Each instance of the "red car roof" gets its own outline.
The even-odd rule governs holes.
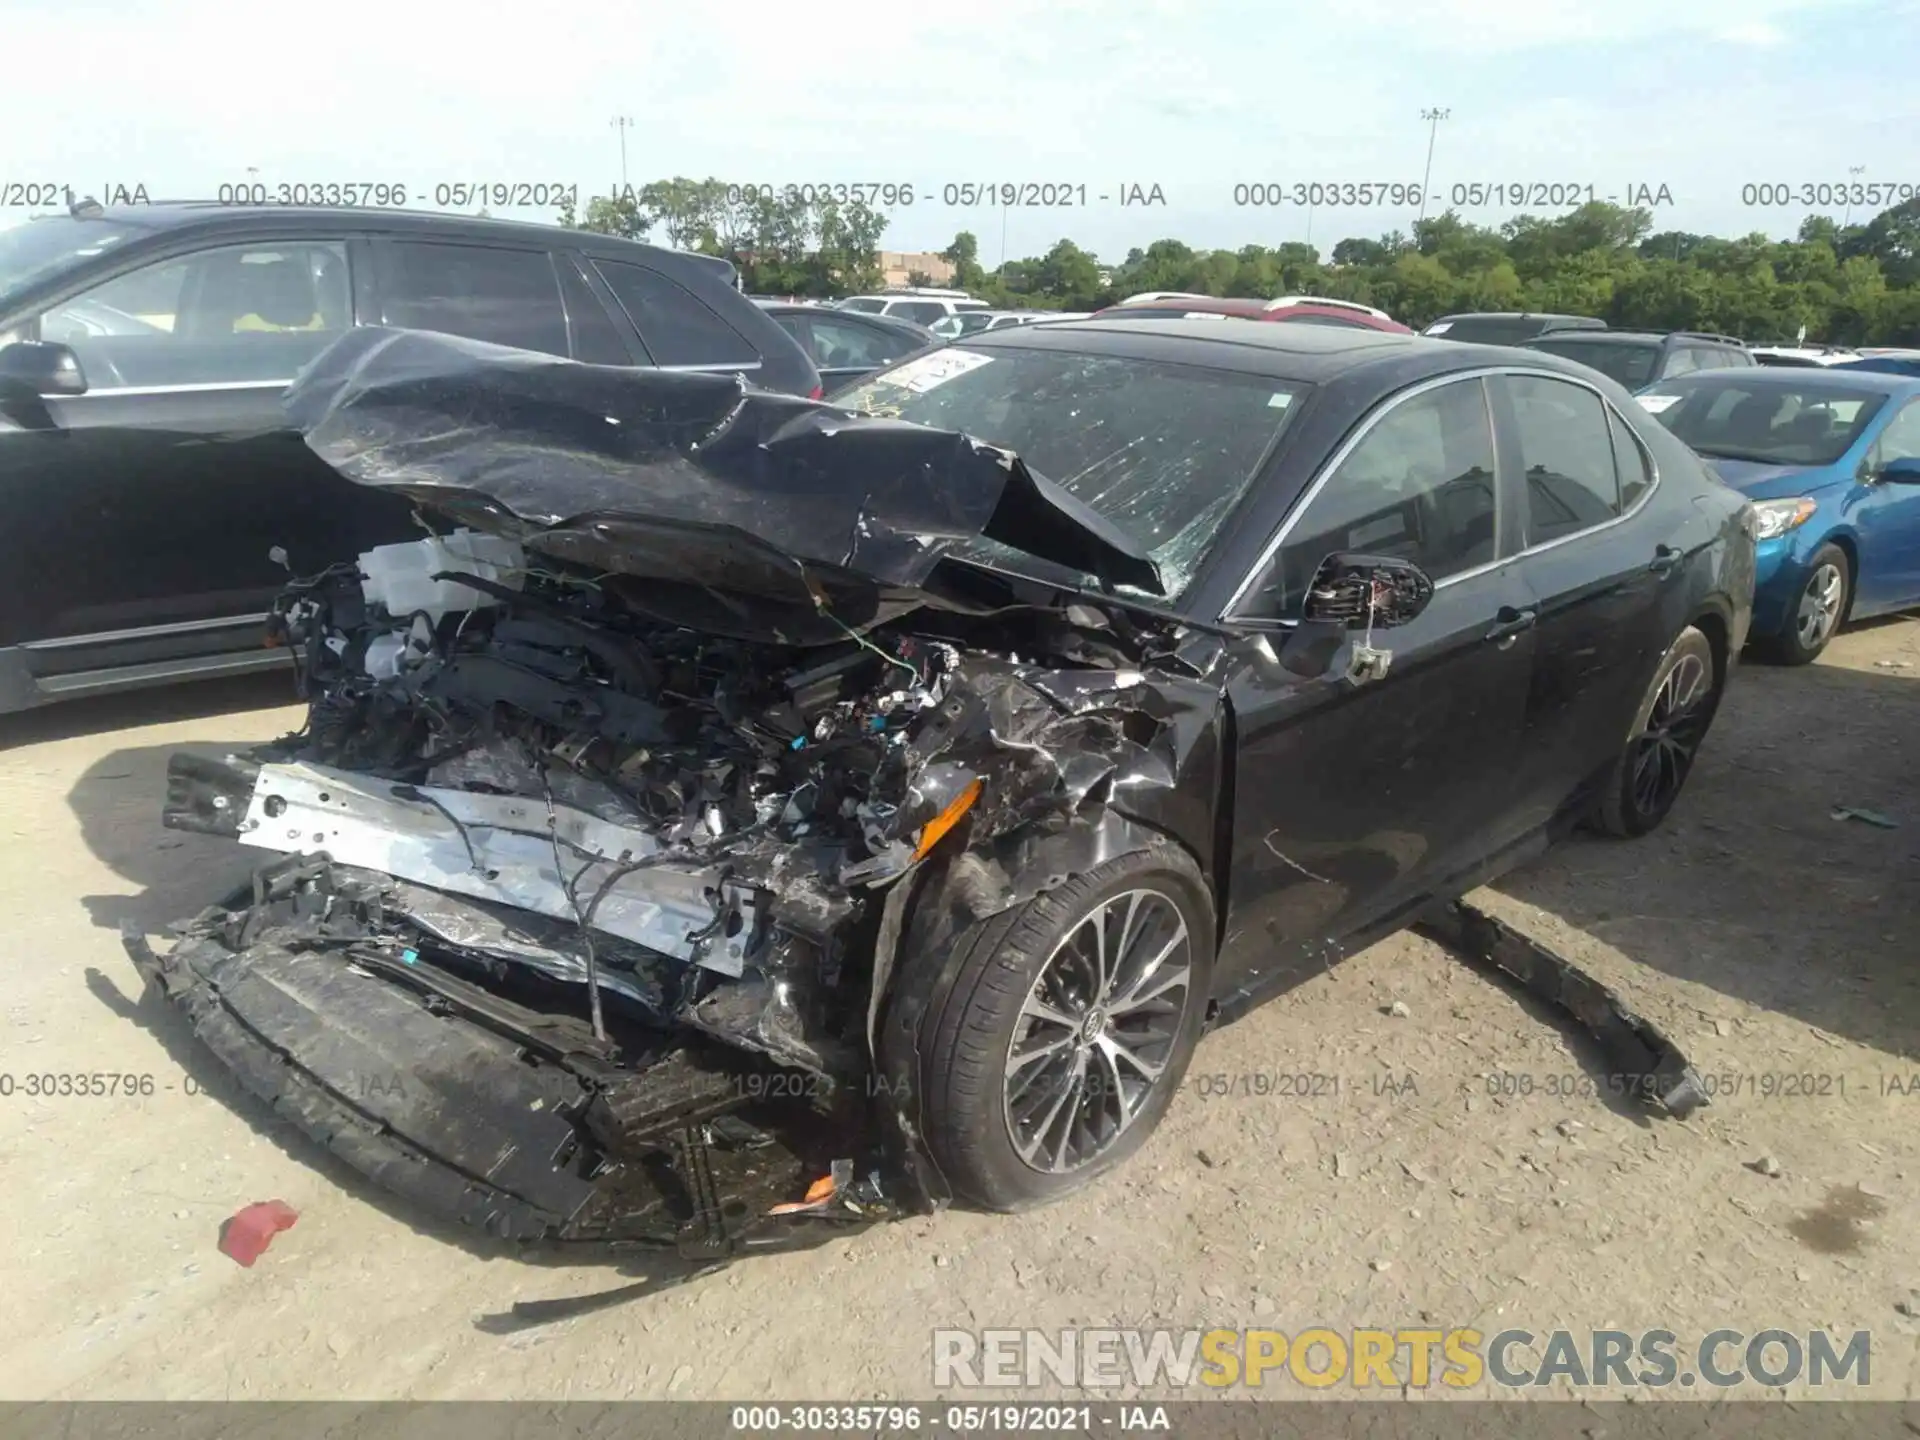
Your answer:
[[[1097,319],[1141,312],[1211,313],[1263,321],[1298,321],[1307,317],[1321,317],[1356,328],[1363,328],[1392,333],[1415,334],[1410,327],[1346,307],[1298,304],[1268,310],[1266,302],[1251,299],[1210,298],[1202,300],[1163,301],[1111,306],[1095,313]]]

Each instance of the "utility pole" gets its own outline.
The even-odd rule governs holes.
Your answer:
[[[1849,195],[1843,215],[1842,230],[1846,229],[1850,221],[1851,205],[1851,180],[1849,186]],[[1848,167],[1849,177],[1857,177],[1865,173],[1867,167],[1863,165],[1855,165]]]
[[[1421,110],[1420,117],[1429,123],[1430,131],[1425,170],[1423,174],[1422,194],[1417,221],[1424,220],[1432,167],[1438,123],[1450,117],[1450,107],[1430,107]]]
[[[626,132],[635,124],[631,116],[617,115],[610,122],[611,127],[615,129],[619,137],[621,188],[623,195],[629,191],[626,138]]]

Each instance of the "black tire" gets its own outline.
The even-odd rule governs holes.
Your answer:
[[[1691,624],[1681,632],[1662,659],[1638,709],[1624,745],[1601,790],[1594,818],[1597,828],[1615,837],[1634,838],[1652,831],[1663,821],[1684,787],[1717,708],[1725,679],[1706,634]]]
[[[1808,563],[1807,577],[1787,619],[1785,630],[1759,647],[1767,658],[1784,665],[1805,665],[1817,658],[1845,622],[1851,604],[1853,579],[1846,551],[1829,542],[1818,548]]]
[[[1213,957],[1214,921],[1210,894],[1193,859],[1169,842],[1107,862],[1019,906],[965,928],[952,941],[960,959],[950,984],[933,996],[919,1027],[917,1068],[925,1140],[939,1168],[962,1199],[985,1209],[1008,1212],[1043,1206],[1078,1190],[1135,1153],[1163,1117],[1177,1092],[1204,1025]],[[1101,1005],[1073,1012],[1061,978],[1087,973],[1085,950],[1093,915],[1118,915],[1134,904],[1135,941],[1115,968],[1122,981],[1175,931],[1168,915],[1176,916],[1186,935],[1186,981],[1177,1018],[1164,1013],[1175,991],[1108,1016]],[[1046,1135],[1082,1136],[1088,1154],[1062,1171],[1030,1162],[1016,1145],[1017,1113],[1049,1107],[1064,1115]],[[1141,1072],[1113,1057],[1137,1053],[1160,1067],[1143,1092],[1131,1091]],[[1065,1017],[1086,1019],[1077,1030],[1028,1015],[1029,998]],[[1100,1078],[1073,1103],[1075,1063]],[[1157,981],[1135,986],[1144,993],[1173,976],[1178,957],[1164,962]],[[1043,1137],[1037,1159],[1050,1166],[1055,1143]],[[1016,1039],[1023,1053],[1046,1058],[1015,1066]],[[1165,1040],[1146,1038],[1146,1024],[1165,1032]],[[1062,1038],[1063,1051],[1050,1053],[1053,1038]],[[1085,1029],[1107,1020],[1092,1040]]]

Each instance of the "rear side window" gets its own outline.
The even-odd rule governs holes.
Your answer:
[[[1632,509],[1644,493],[1652,487],[1654,476],[1651,458],[1645,447],[1623,419],[1609,408],[1607,418],[1612,433],[1617,471],[1620,487],[1620,509],[1623,514]]]
[[[752,366],[760,361],[759,351],[698,297],[669,277],[643,265],[594,259],[594,265],[637,330],[656,364],[665,367],[697,367]]]
[[[917,301],[891,302],[885,313],[929,326],[949,314],[947,307],[937,302]]]
[[[811,333],[810,349],[816,365],[822,368],[876,368],[921,347],[921,342],[909,335],[899,335],[877,327],[816,315],[807,318]]]
[[[862,313],[881,313],[885,311],[886,301],[868,297],[861,297],[847,300],[838,307]]]
[[[1358,329],[1372,328],[1361,322],[1329,315],[1317,314],[1301,314],[1279,317],[1283,323],[1290,323]]]
[[[386,264],[381,286],[386,324],[429,330],[565,357],[569,355],[567,324],[554,264],[548,252],[444,243],[393,241],[383,248]]]
[[[1506,381],[1516,417],[1528,502],[1527,544],[1538,545],[1569,536],[1617,517],[1622,513],[1620,485],[1614,457],[1614,438],[1606,407],[1594,391],[1566,381],[1534,376],[1512,375]]]
[[[634,363],[633,354],[615,322],[570,259],[561,259],[558,266],[573,336],[573,357],[587,363],[614,365],[630,365]]]

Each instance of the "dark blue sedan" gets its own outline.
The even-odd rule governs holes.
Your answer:
[[[1721,478],[1754,501],[1760,519],[1752,639],[1775,658],[1794,665],[1812,661],[1845,622],[1920,605],[1920,378],[1863,369],[1754,369],[1701,372],[1657,383],[1638,393],[1640,403],[1708,462]]]

